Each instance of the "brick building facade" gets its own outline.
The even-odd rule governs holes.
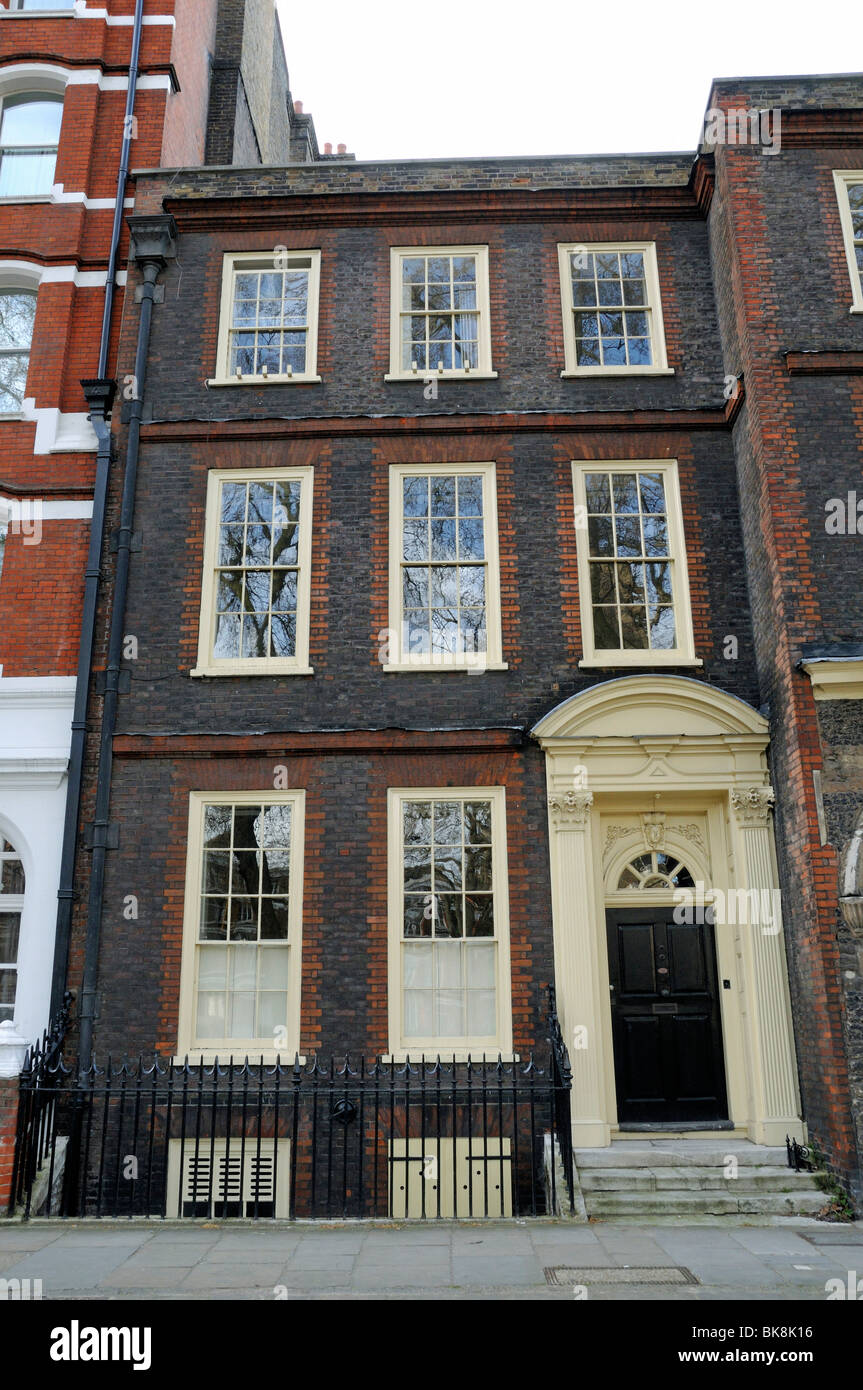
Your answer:
[[[360,1056],[524,1060],[548,1037],[547,987],[553,984],[573,1070],[572,1139],[584,1152],[636,1133],[712,1133],[765,1146],[809,1138],[854,1201],[861,1198],[861,938],[850,842],[861,805],[860,534],[848,521],[862,462],[863,84],[842,77],[715,83],[696,154],[138,170],[130,274],[153,318],[128,299],[116,358],[119,381],[147,366],[142,398],[113,413],[113,438],[137,472],[127,592],[102,595],[96,670],[107,663],[110,605],[128,640],[110,733],[110,798],[96,899],[82,858],[69,987],[98,975],[95,1037],[101,1051],[157,1051],[165,1058]],[[84,820],[105,793],[94,726],[87,767]],[[106,525],[132,528],[116,474]],[[841,498],[847,524],[830,530]]]
[[[78,809],[75,764],[80,768],[86,712],[75,707],[76,671],[89,671],[93,607],[87,595],[111,569],[111,538],[102,536],[103,466],[81,381],[114,375],[127,272],[128,234],[125,218],[134,203],[134,182],[119,177],[123,166],[202,165],[210,143],[223,162],[316,157],[311,118],[294,112],[274,5],[254,0],[109,0],[104,4],[57,0],[41,5],[8,0],[0,6],[0,578],[0,924],[0,1021],[15,1038],[32,1044],[48,1023],[58,910],[55,1006],[65,977]],[[229,110],[222,99],[226,82],[235,94]]]

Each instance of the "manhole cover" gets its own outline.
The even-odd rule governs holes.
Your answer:
[[[642,1284],[665,1285],[698,1284],[696,1277],[686,1267],[595,1267],[581,1268],[566,1266],[556,1266],[543,1269],[548,1285],[559,1286],[602,1284]]]

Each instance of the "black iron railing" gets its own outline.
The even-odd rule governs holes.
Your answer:
[[[553,1010],[549,1052],[541,1060],[360,1062],[314,1059],[306,1066],[229,1060],[204,1064],[138,1060],[67,1066],[60,1055],[38,1055],[21,1079],[22,1112],[42,1119],[20,1125],[14,1202],[18,1211],[31,1215],[37,1175],[48,1167],[51,1179],[38,1188],[41,1215],[106,1217],[323,1218],[458,1219],[548,1215],[573,1209],[569,1063]]]
[[[52,1027],[44,1033],[40,1042],[27,1054],[20,1079],[17,1124],[9,1212],[14,1212],[22,1198],[31,1200],[37,1176],[44,1175],[50,1187],[54,1181],[57,1152],[57,1103],[65,1078],[62,1062],[62,1050],[69,1021],[72,995],[67,991]]]
[[[815,1166],[810,1148],[801,1144],[786,1134],[786,1142],[787,1164],[789,1168],[793,1168],[796,1172],[805,1171],[813,1171]]]

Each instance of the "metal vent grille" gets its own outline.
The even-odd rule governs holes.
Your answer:
[[[201,1139],[196,1149],[195,1142],[172,1140],[169,1147],[168,1180],[168,1216],[257,1216],[289,1217],[290,1141],[263,1140],[259,1154],[257,1140],[249,1140],[243,1149],[239,1137],[230,1141]],[[182,1160],[182,1182],[179,1174]]]
[[[563,1286],[599,1284],[612,1285],[637,1284],[666,1285],[697,1284],[699,1280],[686,1268],[681,1266],[657,1267],[594,1267],[582,1268],[566,1266],[544,1268],[546,1282],[552,1286]]]

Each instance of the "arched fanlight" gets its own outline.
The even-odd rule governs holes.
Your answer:
[[[628,863],[621,872],[617,885],[618,891],[641,891],[658,889],[672,891],[677,888],[686,887],[695,888],[695,882],[687,866],[675,856],[661,851],[652,851],[638,856]]]

